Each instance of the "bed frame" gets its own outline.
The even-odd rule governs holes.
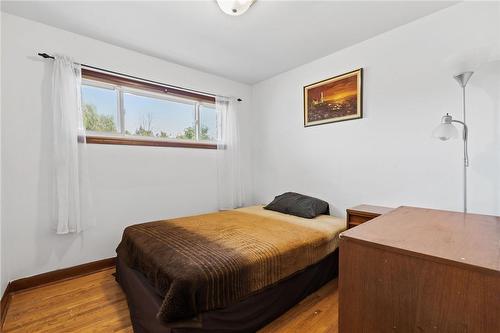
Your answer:
[[[159,321],[156,316],[162,303],[163,298],[151,285],[139,271],[129,268],[119,256],[117,260],[117,280],[126,294],[132,323],[135,333],[234,333],[248,333],[256,331],[275,319],[313,292],[338,275],[338,249],[319,262],[306,268],[279,282],[255,293],[241,301],[224,308],[202,313],[198,317],[191,320],[166,324]]]

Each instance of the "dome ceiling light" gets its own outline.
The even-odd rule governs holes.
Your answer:
[[[238,16],[244,14],[253,4],[256,0],[216,0],[218,5],[223,12],[229,15],[234,16]]]

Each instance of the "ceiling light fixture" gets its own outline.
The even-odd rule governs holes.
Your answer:
[[[234,16],[238,16],[244,14],[253,4],[256,0],[216,0],[218,5],[223,12],[229,15]]]

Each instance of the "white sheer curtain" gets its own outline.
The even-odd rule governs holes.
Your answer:
[[[81,66],[73,62],[70,58],[62,56],[56,56],[53,64],[52,81],[52,100],[54,147],[55,179],[55,209],[57,228],[57,234],[80,232],[95,223],[91,213],[91,201],[87,168],[85,131],[83,123],[83,117],[81,105]]]
[[[217,127],[218,143],[217,148],[217,169],[218,191],[218,202],[219,210],[226,210],[241,207],[243,203],[243,193],[241,167],[241,156],[239,134],[239,127],[237,107],[237,102],[225,97],[217,96],[216,101]]]

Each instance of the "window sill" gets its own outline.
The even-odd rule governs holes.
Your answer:
[[[104,136],[100,136],[86,135],[86,142],[89,144],[96,144],[117,145],[140,146],[168,147],[188,148],[205,149],[217,149],[217,144],[211,143],[196,142],[176,141],[172,141],[149,139],[142,139],[119,137]]]

